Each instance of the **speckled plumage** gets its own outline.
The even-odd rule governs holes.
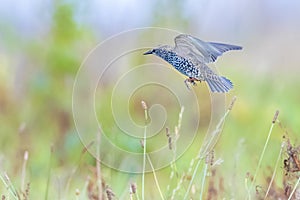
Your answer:
[[[206,65],[206,63],[213,62],[223,53],[230,50],[239,50],[243,48],[235,45],[224,44],[218,43],[205,42],[199,39],[189,35],[181,34],[175,38],[175,42],[176,46],[174,48],[166,45],[155,48],[143,54],[153,54],[160,57],[169,63],[177,70],[183,74],[189,77],[188,82],[194,83],[194,81],[207,81],[209,87],[212,92],[228,92],[233,86],[230,80],[224,77],[218,75]]]

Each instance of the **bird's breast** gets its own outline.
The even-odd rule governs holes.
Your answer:
[[[183,74],[189,77],[199,78],[200,72],[199,68],[194,65],[191,61],[183,57],[176,55],[171,56],[173,57],[169,57],[166,59],[165,60],[171,64],[174,68]]]

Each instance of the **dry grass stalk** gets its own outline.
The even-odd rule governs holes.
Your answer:
[[[269,130],[269,132],[267,136],[266,141],[264,145],[263,149],[258,162],[257,167],[254,174],[251,186],[250,187],[248,193],[248,199],[251,198],[251,191],[253,188],[255,184],[256,178],[261,166],[263,158],[265,154],[266,149],[270,139],[272,132],[274,126],[279,114],[279,111],[277,110],[274,115],[271,126]]]
[[[112,190],[108,185],[106,188],[106,195],[108,200],[112,200],[115,196],[115,195]],[[99,200],[101,200],[100,198]]]

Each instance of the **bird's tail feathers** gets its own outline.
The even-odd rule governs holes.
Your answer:
[[[224,93],[227,92],[233,88],[233,85],[231,81],[225,77],[221,76],[219,76],[214,78],[208,79],[206,80],[208,84],[211,91],[212,92]]]

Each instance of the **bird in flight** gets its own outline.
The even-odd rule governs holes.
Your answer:
[[[189,84],[196,85],[195,81],[206,81],[211,91],[211,92],[215,92],[224,93],[228,91],[233,88],[232,82],[228,79],[215,73],[206,63],[211,63],[216,61],[218,57],[222,55],[224,52],[232,50],[240,50],[243,48],[240,46],[226,44],[210,42],[206,42],[199,39],[190,35],[184,34],[177,35],[174,40],[175,42],[175,47],[167,45],[157,47],[148,51],[144,53],[144,55],[153,54],[160,57],[169,63],[177,70],[188,77],[184,82],[189,89]]]

